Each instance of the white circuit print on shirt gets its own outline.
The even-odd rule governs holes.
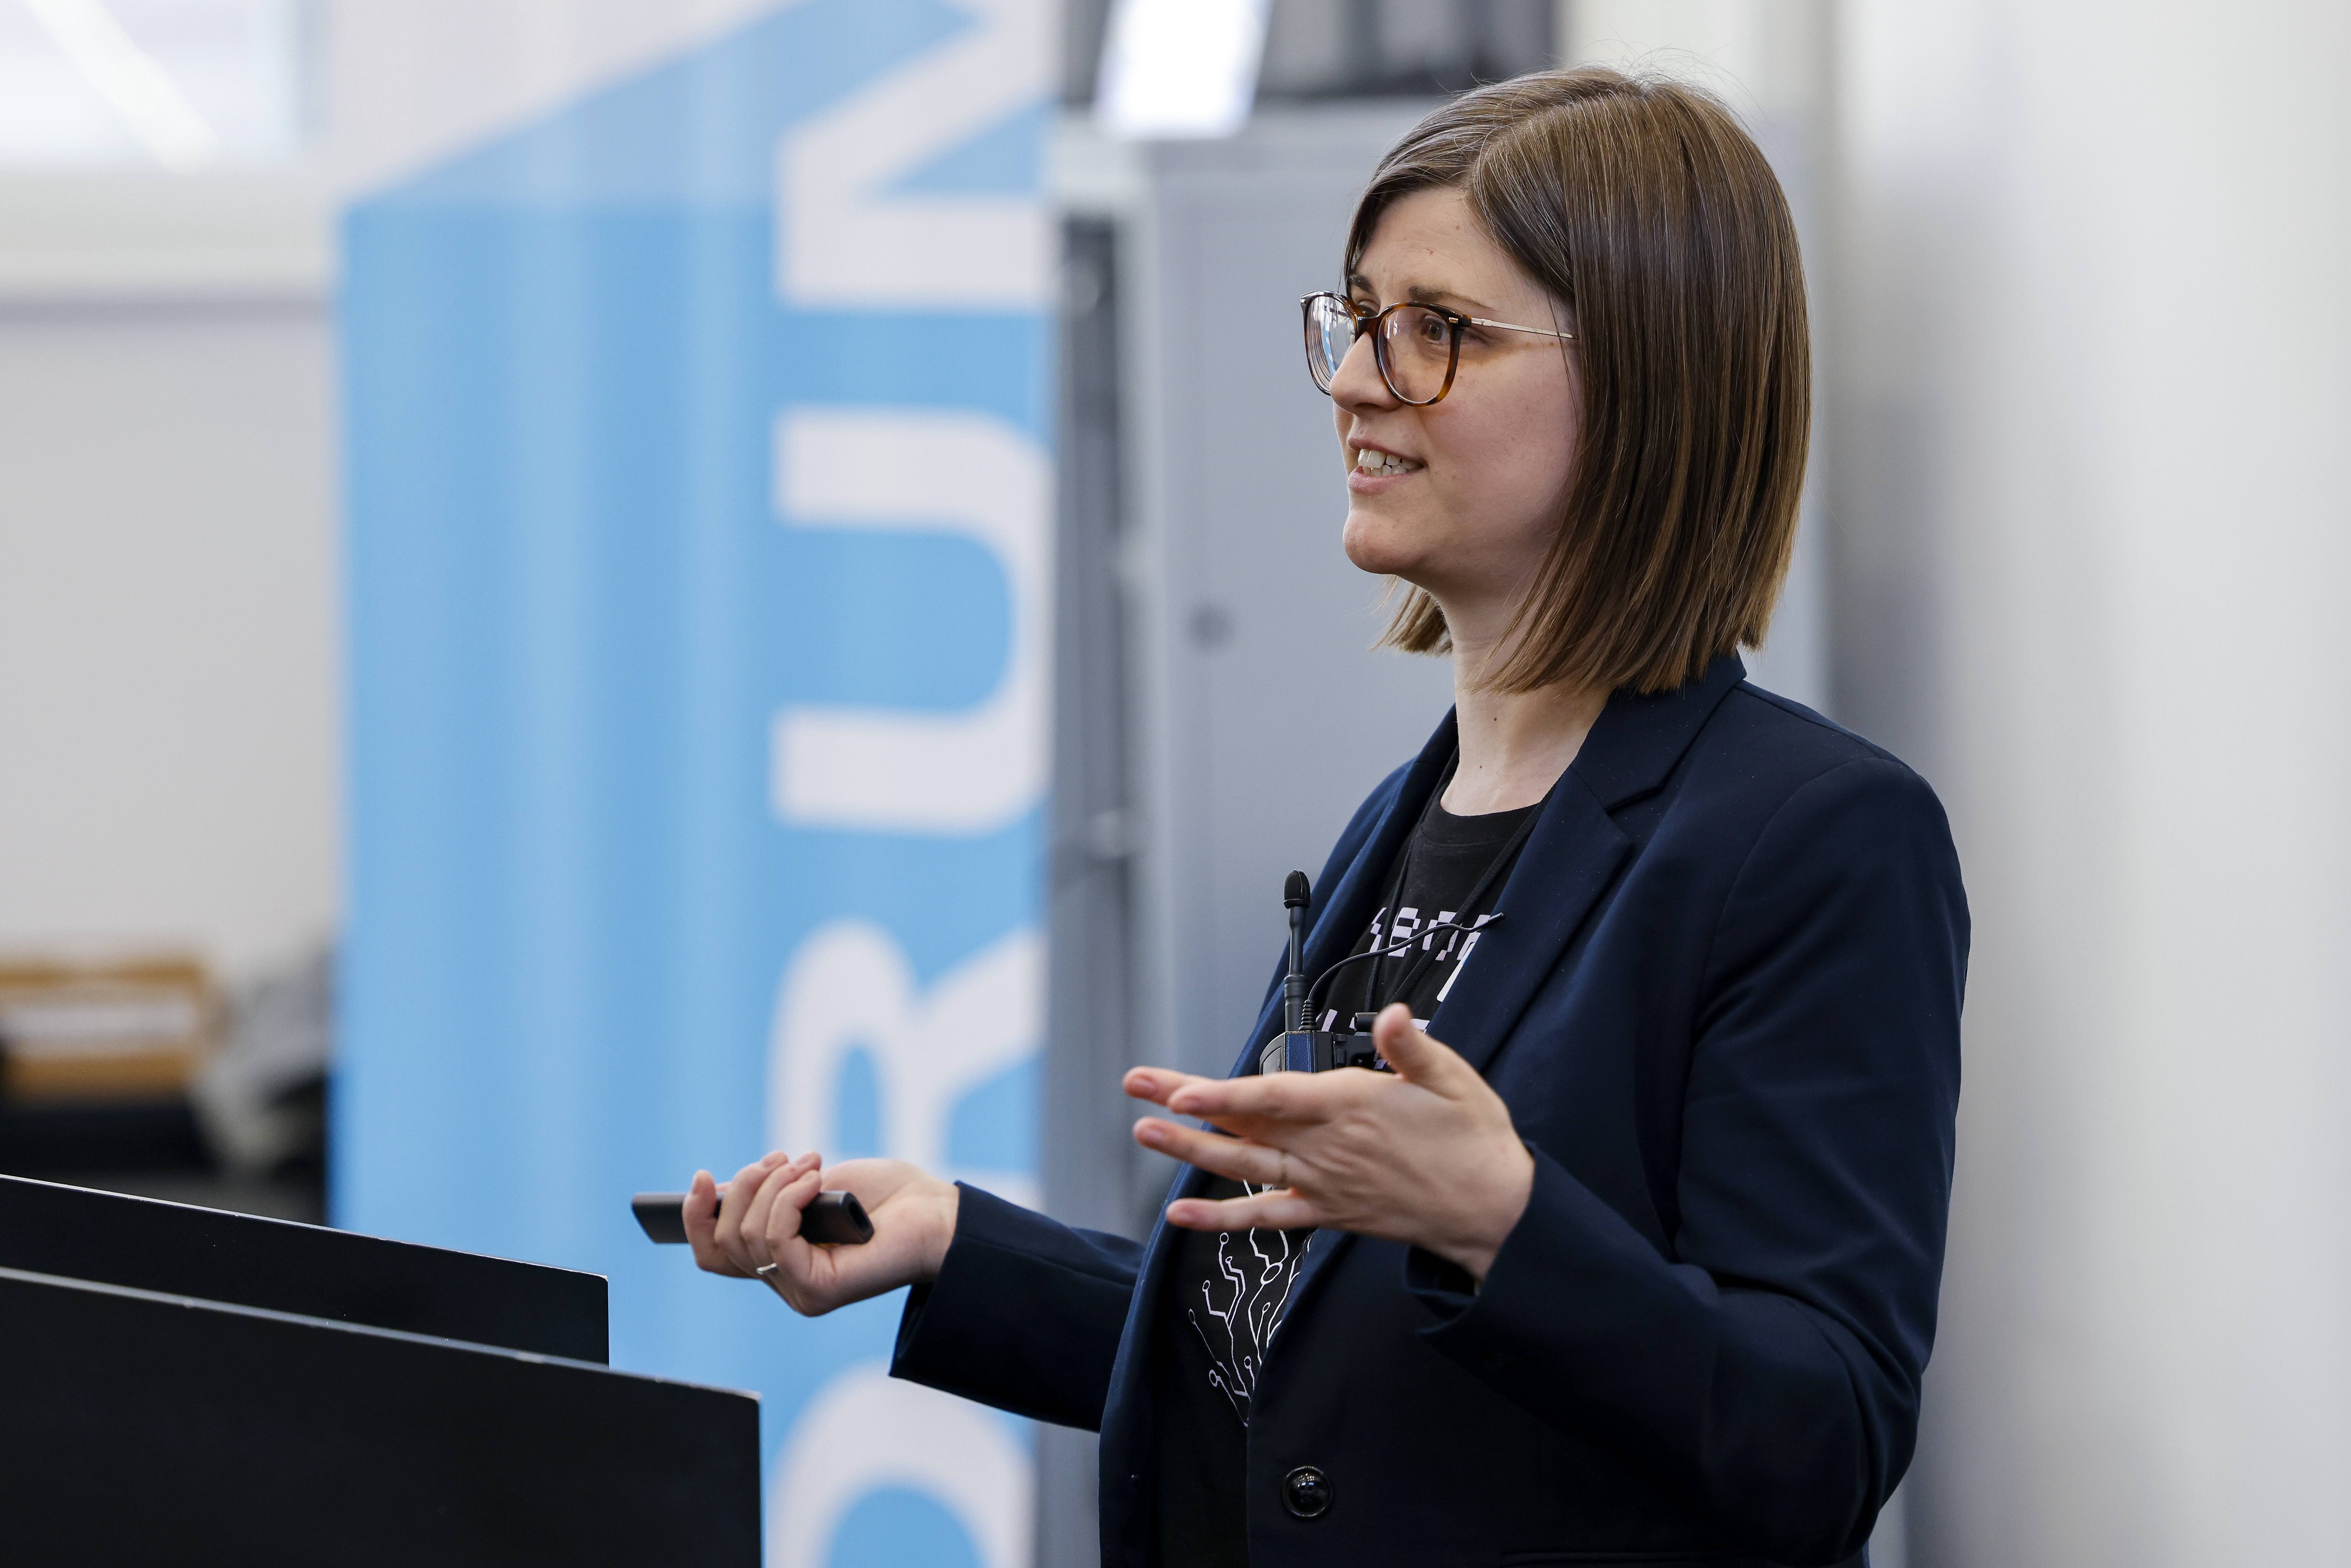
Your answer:
[[[1210,1355],[1210,1383],[1227,1396],[1242,1426],[1248,1426],[1256,1383],[1272,1338],[1280,1324],[1304,1251],[1286,1232],[1269,1228],[1220,1233],[1216,1243],[1217,1279],[1201,1281],[1199,1301],[1187,1307],[1186,1314]],[[1245,1196],[1270,1190],[1242,1183]],[[1228,1294],[1219,1304],[1219,1284]]]

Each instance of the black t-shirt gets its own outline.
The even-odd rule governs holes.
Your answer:
[[[1169,1269],[1155,1337],[1154,1404],[1158,1430],[1155,1515],[1159,1568],[1248,1568],[1245,1503],[1246,1427],[1259,1371],[1282,1321],[1311,1231],[1184,1232]],[[1423,1028],[1451,988],[1477,941],[1474,927],[1489,918],[1526,829],[1541,806],[1474,817],[1454,816],[1433,800],[1390,871],[1381,906],[1353,950],[1361,954],[1426,935],[1395,956],[1364,959],[1339,971],[1318,1001],[1318,1028],[1402,999]],[[1200,1196],[1219,1200],[1259,1189],[1217,1177]],[[1427,931],[1444,922],[1473,927],[1471,931]]]

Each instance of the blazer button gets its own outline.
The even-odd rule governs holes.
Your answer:
[[[1332,1500],[1332,1491],[1328,1477],[1317,1468],[1310,1465],[1295,1468],[1283,1479],[1282,1495],[1285,1507],[1293,1516],[1302,1519],[1315,1519],[1327,1511]]]

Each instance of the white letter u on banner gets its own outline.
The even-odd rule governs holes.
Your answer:
[[[872,707],[793,706],[778,712],[770,737],[770,796],[778,820],[790,826],[939,835],[978,835],[1009,825],[1042,799],[1048,765],[1048,656],[1050,649],[1050,475],[1045,455],[1029,437],[999,420],[962,412],[796,407],[779,414],[774,445],[776,504],[784,525],[957,533],[982,543],[1002,567],[1010,600],[1010,649],[991,694],[969,709],[943,715]]]

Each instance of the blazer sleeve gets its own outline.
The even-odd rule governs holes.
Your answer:
[[[1911,1456],[1938,1290],[1952,1166],[1968,917],[1945,815],[1926,784],[1893,760],[1865,758],[1832,769],[1796,789],[1757,837],[1721,910],[1701,985],[1685,1098],[1671,1255],[1667,1255],[1541,1149],[1529,1205],[1474,1295],[1458,1270],[1417,1251],[1407,1261],[1407,1283],[1437,1317],[1424,1335],[1437,1349],[1546,1419],[1606,1436],[1691,1485],[1722,1525],[1761,1554],[1788,1564],[1837,1563],[1858,1551]]]
[[[1113,1234],[1077,1229],[961,1183],[956,1233],[935,1281],[914,1288],[902,1314],[891,1374],[1034,1419],[1097,1431],[1140,1260],[1140,1245]]]

